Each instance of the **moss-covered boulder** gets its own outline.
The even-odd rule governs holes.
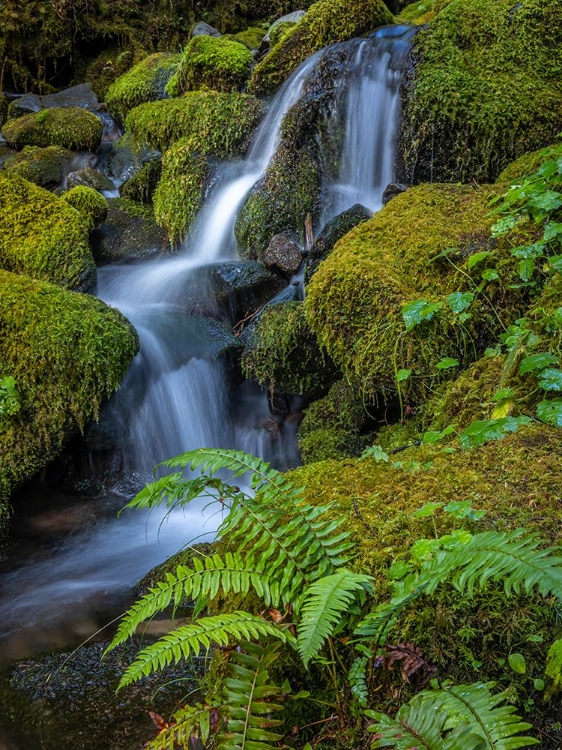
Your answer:
[[[408,181],[493,181],[510,161],[526,152],[548,145],[559,131],[562,123],[562,80],[559,73],[562,62],[562,0],[530,0],[514,5],[511,0],[452,0],[414,40],[412,65],[405,81],[403,122],[401,144]]]
[[[243,31],[237,33],[234,37],[235,40],[245,46],[250,50],[258,50],[266,34],[266,33],[263,27],[255,26],[257,27],[251,27]]]
[[[204,87],[227,93],[239,90],[248,79],[254,59],[249,49],[243,44],[237,41],[223,37],[201,36],[196,36],[189,43],[184,51],[178,68],[169,82],[166,90],[172,96],[178,96],[188,91],[193,91]]]
[[[49,109],[8,120],[2,130],[2,135],[8,144],[18,149],[28,146],[46,147],[56,145],[72,150],[89,150],[94,151],[100,146],[103,128],[101,121],[93,114],[79,107],[64,107],[66,108]]]
[[[55,285],[0,271],[0,374],[14,378],[20,397],[20,409],[11,416],[0,416],[0,494],[4,499],[15,486],[29,478],[55,456],[70,433],[78,427],[83,427],[87,420],[97,417],[101,403],[118,387],[138,346],[137,337],[129,323],[119,312],[90,296],[68,292]]]
[[[134,174],[125,181],[119,188],[120,196],[141,203],[152,203],[154,195],[162,174],[162,161],[160,157],[147,162]]]
[[[92,188],[85,186],[77,186],[65,192],[61,196],[63,200],[79,212],[84,218],[90,230],[100,225],[105,219],[107,215],[108,209],[107,201],[99,192]]]
[[[337,376],[337,370],[330,358],[319,346],[315,336],[306,322],[303,302],[286,302],[268,306],[260,316],[243,357],[242,365],[246,375],[269,389],[281,393],[317,398],[325,393]]]
[[[2,217],[0,224],[0,268],[17,273],[23,273],[32,277],[77,290],[88,289],[95,279],[95,266],[88,242],[88,226],[83,217],[72,207],[49,192],[16,175],[6,175],[0,171],[0,213]]]
[[[139,260],[164,251],[169,247],[167,231],[155,222],[153,206],[140,204],[124,198],[107,199],[107,217],[99,227],[93,231],[91,236],[92,252],[97,264],[102,265],[116,261],[130,261]]]
[[[97,170],[89,166],[83,168],[72,172],[67,175],[67,186],[69,189],[80,186],[91,188],[100,192],[107,191],[111,191],[115,190],[115,186],[111,179]]]
[[[180,138],[191,138],[193,150],[223,158],[242,154],[247,147],[252,133],[263,113],[263,106],[255,97],[239,94],[226,94],[208,91],[209,92],[191,92],[182,97],[144,104],[132,110],[126,118],[126,127],[130,132],[135,143],[139,146],[145,145],[164,151]]]
[[[526,153],[519,157],[505,168],[499,175],[497,179],[498,183],[514,181],[521,177],[535,173],[544,161],[546,161],[549,157],[545,155],[543,148],[538,150]]]
[[[51,146],[44,148],[40,148],[33,146],[28,146],[14,156],[6,158],[4,165],[5,172],[16,174],[37,185],[42,187],[59,185],[62,181],[66,170],[73,156],[70,151],[60,146]]]
[[[352,38],[380,26],[392,23],[392,15],[381,0],[362,0],[354,3],[347,0],[320,0],[311,6],[306,14],[294,27],[287,30],[268,54],[255,68],[248,88],[252,93],[265,95],[273,93],[297,66],[313,53],[330,44]]]
[[[122,122],[130,110],[139,105],[147,102],[161,99],[166,97],[166,85],[179,64],[181,58],[180,54],[164,53],[157,53],[147,57],[119,77],[108,89],[105,98],[107,106],[113,117]]]
[[[192,140],[188,138],[177,142],[166,151],[162,160],[162,167],[161,178],[153,195],[155,220],[167,230],[171,244],[184,237],[202,203],[205,185],[208,174],[207,162],[205,156],[194,152]]]
[[[536,229],[531,225],[522,225],[519,237],[492,239],[490,229],[493,222],[487,202],[499,189],[469,186],[421,185],[396,197],[371,219],[358,226],[337,243],[333,252],[319,267],[308,286],[305,304],[307,319],[318,338],[347,378],[367,395],[381,394],[386,402],[398,395],[419,403],[429,396],[440,381],[451,378],[459,366],[468,366],[503,330],[502,326],[518,318],[525,308],[526,292],[519,287],[516,265],[511,255],[512,242],[534,241]]]

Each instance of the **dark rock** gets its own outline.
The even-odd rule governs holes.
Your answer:
[[[161,159],[155,159],[144,164],[138,172],[124,182],[120,187],[120,195],[140,203],[151,203],[162,174],[162,163]]]
[[[49,108],[80,107],[94,113],[102,111],[100,103],[91,83],[84,83],[53,94],[42,96],[35,94],[26,94],[12,101],[9,106],[8,113],[10,118],[22,116],[29,113],[36,112]]]
[[[59,146],[51,146],[46,148],[29,147],[20,152],[13,152],[13,156],[7,157],[4,166],[7,172],[18,174],[25,179],[41,187],[60,185],[72,158],[72,152]]]
[[[91,235],[92,250],[96,264],[101,265],[115,261],[133,261],[142,259],[163,251],[167,248],[167,232],[155,222],[152,210],[147,207],[140,206],[124,199],[108,199],[108,213],[106,221],[98,229],[93,231]]]
[[[70,172],[67,177],[67,185],[68,189],[80,186],[91,188],[100,192],[105,191],[111,191],[115,190],[115,185],[108,177],[90,167],[86,167],[77,171]]]
[[[3,168],[5,161],[12,156],[16,155],[18,152],[14,149],[10,148],[9,146],[4,143],[0,143],[0,169]]]
[[[403,183],[390,183],[385,189],[383,193],[382,200],[383,205],[385,205],[393,198],[397,195],[401,193],[406,191],[411,185]]]
[[[145,147],[138,149],[134,147],[130,133],[126,133],[117,141],[112,144],[105,161],[104,168],[105,173],[121,181],[129,179],[139,172],[143,165],[160,157],[160,152]]]
[[[218,30],[208,24],[204,22],[197,22],[194,26],[191,32],[192,37],[198,36],[202,36],[221,37],[222,35]]]
[[[264,254],[264,263],[266,267],[276,270],[290,277],[297,272],[302,262],[303,255],[300,247],[292,238],[285,234],[277,234],[271,240]]]
[[[325,225],[312,247],[308,256],[305,277],[306,282],[308,283],[321,261],[325,259],[330,253],[336,243],[354,227],[370,218],[372,214],[369,210],[360,204],[356,204],[350,208],[335,217]]]
[[[285,15],[276,20],[269,28],[268,32],[265,36],[263,41],[269,43],[271,38],[271,32],[275,30],[280,24],[285,23],[289,23],[293,24],[298,22],[306,14],[306,10],[298,10],[291,13]]]

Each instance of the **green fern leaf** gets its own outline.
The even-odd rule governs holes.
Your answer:
[[[283,736],[272,730],[283,722],[270,716],[282,710],[283,706],[274,699],[284,698],[282,689],[270,683],[268,670],[279,655],[280,643],[269,643],[265,645],[247,642],[241,644],[242,651],[231,653],[223,690],[223,698],[227,714],[227,732],[219,737],[218,750],[274,750],[270,743],[279,741]]]
[[[120,681],[119,688],[126,686],[158,670],[198,653],[203,648],[207,650],[214,644],[226,646],[232,639],[236,641],[272,637],[285,642],[294,640],[288,631],[284,631],[274,625],[246,612],[237,611],[229,614],[202,618],[192,624],[178,628],[138,653],[133,663],[127,668]]]
[[[377,712],[365,712],[376,721],[368,730],[377,734],[371,747],[394,747],[400,750],[409,750],[413,747],[422,747],[428,750],[513,750],[537,744],[537,740],[528,736],[520,736],[520,732],[528,730],[531,726],[515,714],[516,708],[505,704],[507,693],[492,694],[491,689],[495,683],[476,683],[469,685],[455,685],[444,683],[442,689],[421,691],[410,702],[399,709],[395,719]]]
[[[206,744],[209,738],[212,714],[224,707],[216,705],[209,706],[198,703],[193,706],[184,706],[174,713],[170,726],[162,731],[152,740],[144,746],[146,750],[170,750],[170,748],[188,748],[190,739],[194,735],[199,738]]]
[[[341,570],[336,573],[325,577],[313,583],[308,589],[302,608],[302,616],[298,631],[297,647],[305,666],[317,655],[326,639],[332,635],[335,627],[344,615],[345,611],[357,597],[358,592],[370,589],[371,576],[354,574],[346,570]]]

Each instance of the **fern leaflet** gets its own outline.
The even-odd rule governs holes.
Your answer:
[[[216,721],[217,713],[222,706],[211,706],[198,703],[192,706],[184,706],[174,713],[172,723],[164,729],[152,740],[144,746],[146,750],[170,750],[170,748],[182,748],[182,750],[189,750],[192,746],[191,740],[193,736],[201,739],[203,743],[207,743],[212,727],[213,721]]]

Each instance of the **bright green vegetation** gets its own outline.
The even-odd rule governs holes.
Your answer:
[[[52,194],[16,175],[6,175],[0,171],[0,209],[3,218],[0,224],[0,267],[13,272],[26,274],[34,278],[52,282],[71,289],[84,289],[89,287],[95,278],[95,266],[88,242],[88,226],[86,221],[74,208]]]
[[[241,452],[207,449],[189,452],[162,464],[174,473],[155,479],[129,504],[133,507],[182,506],[204,494],[227,512],[218,531],[219,543],[213,554],[200,549],[147,593],[126,613],[110,649],[132,636],[139,625],[165,609],[192,600],[195,606],[193,619],[142,650],[123,675],[121,687],[217,644],[224,647],[205,702],[179,708],[171,725],[148,745],[155,750],[183,743],[193,733],[205,744],[214,733],[219,750],[247,749],[245,727],[255,750],[273,748],[292,725],[292,701],[323,698],[326,712],[339,722],[329,728],[330,743],[338,747],[361,747],[366,739],[364,713],[375,720],[375,747],[401,747],[400,736],[434,750],[450,747],[520,747],[536,744],[532,736],[520,737],[532,727],[515,715],[545,688],[545,664],[562,595],[562,559],[530,533],[511,530],[522,522],[550,538],[559,535],[557,501],[544,477],[548,467],[559,482],[560,436],[555,428],[533,426],[499,443],[459,454],[444,453],[434,446],[403,457],[425,459],[421,471],[371,458],[355,461],[319,463],[284,476],[260,460]],[[559,649],[556,640],[550,651],[546,676],[552,691],[559,680]],[[249,473],[252,491],[246,492],[217,476],[226,469],[236,478]],[[290,683],[278,661],[292,651],[294,655]],[[511,490],[528,498],[529,481],[535,491],[533,504],[516,502]],[[220,614],[200,614],[214,599],[221,602]],[[543,723],[551,709],[535,706],[534,717]],[[521,473],[521,455],[533,458],[532,464]],[[203,471],[192,479],[185,479],[184,468]],[[419,690],[433,675],[437,678],[425,692]],[[290,715],[283,726],[283,709]],[[416,692],[408,704],[396,708]],[[219,724],[212,729],[211,714]]]
[[[512,182],[522,177],[536,172],[543,162],[547,159],[544,148],[539,150],[523,154],[504,169],[499,175],[497,179],[497,183],[508,182]]]
[[[194,153],[193,139],[187,138],[176,142],[166,152],[162,160],[162,170],[161,177],[153,197],[155,220],[166,229],[171,243],[183,238],[201,205],[208,171],[205,155]]]
[[[397,395],[405,402],[420,403],[432,393],[437,384],[457,373],[455,367],[469,364],[523,311],[527,292],[521,288],[513,288],[518,278],[510,252],[515,238],[491,238],[492,217],[488,207],[489,198],[499,194],[499,190],[487,187],[440,185],[421,185],[396,197],[375,216],[354,229],[336,244],[335,250],[319,267],[308,286],[305,307],[307,319],[318,338],[349,381],[369,398],[377,394],[390,403]],[[527,224],[518,229],[520,239],[534,237],[534,227]]]
[[[0,373],[14,378],[19,394],[20,407],[14,414],[0,414],[0,445],[2,456],[0,471],[0,495],[7,499],[9,492],[40,469],[59,452],[65,440],[77,426],[82,428],[89,419],[96,418],[101,404],[119,385],[138,346],[134,330],[119,312],[90,296],[69,292],[54,285],[0,270]]]
[[[100,120],[93,114],[80,107],[68,107],[64,108],[45,109],[37,113],[33,113],[9,120],[2,129],[2,135],[8,144],[18,149],[28,146],[60,146],[72,150],[88,150],[95,151],[101,143],[102,125]]]
[[[181,58],[179,54],[165,53],[156,53],[147,57],[122,75],[109,87],[105,99],[108,108],[113,117],[123,122],[129,111],[140,104],[164,98],[166,85],[179,64]]]
[[[66,149],[60,146],[51,146],[44,148],[40,148],[33,146],[27,146],[19,153],[5,160],[4,169],[10,173],[17,174],[38,186],[57,185],[62,181],[65,170],[73,155]]]
[[[162,173],[162,159],[158,158],[145,163],[134,175],[121,185],[120,190],[120,195],[125,198],[142,203],[151,203]]]
[[[259,48],[267,31],[262,27],[251,27],[234,35],[234,39],[245,46],[250,50],[254,50]]]
[[[192,91],[202,88],[207,88],[226,93],[239,90],[249,77],[251,66],[254,59],[249,49],[240,42],[222,37],[198,36],[192,39],[183,52],[179,66],[167,86],[166,91],[172,96],[178,96],[188,91]]]
[[[562,0],[528,0],[515,6],[510,0],[451,0],[414,40],[414,55],[418,65],[406,80],[402,144],[409,181],[491,181],[515,158],[552,142],[559,131],[562,118],[562,79],[559,72],[562,65]]]
[[[319,348],[316,338],[305,320],[303,302],[285,302],[279,304],[268,306],[260,316],[250,342],[244,353],[242,364],[245,374],[270,390],[287,394],[299,394],[311,398],[317,398],[324,393],[337,372],[330,358]]]
[[[297,66],[312,54],[327,45],[357,36],[383,25],[393,23],[393,17],[381,0],[359,0],[353,3],[346,0],[320,0],[311,6],[305,16],[293,27],[286,31],[264,59],[255,67],[248,89],[253,93],[267,95],[273,93]]]
[[[62,199],[80,213],[85,219],[89,229],[92,229],[102,223],[107,216],[108,208],[106,199],[97,191],[92,188],[84,186],[77,186],[63,193]]]
[[[249,139],[263,112],[263,105],[255,97],[239,94],[227,94],[210,92],[191,92],[182,97],[144,104],[131,111],[126,119],[126,129],[130,130],[135,143],[139,145],[146,144],[163,152],[181,138],[192,138],[193,150],[223,158],[243,153],[249,143]]]
[[[447,0],[422,0],[422,3],[419,0],[408,5],[402,9],[400,13],[396,18],[396,22],[401,23],[405,23],[417,25],[422,25],[431,22],[442,7],[447,4]]]

